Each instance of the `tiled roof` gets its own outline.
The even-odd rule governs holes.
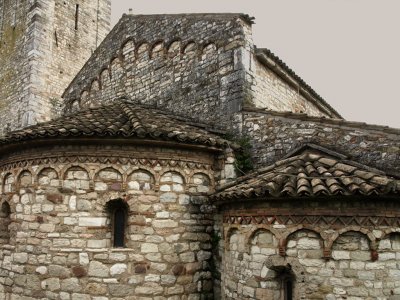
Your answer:
[[[10,133],[0,141],[0,145],[38,139],[48,139],[64,137],[109,137],[140,138],[145,139],[166,140],[190,144],[197,144],[215,147],[224,147],[229,143],[217,135],[212,133],[203,126],[165,113],[160,110],[143,106],[125,101],[118,101],[112,104],[80,111],[75,114],[67,115],[51,121],[35,125],[16,131]]]
[[[324,151],[323,147],[311,147],[307,146],[300,151],[293,152],[293,156],[277,162],[273,165],[259,170],[258,171],[240,178],[234,182],[220,188],[210,197],[217,202],[224,202],[259,198],[300,197],[363,195],[400,195],[400,180],[387,176],[382,172],[345,159],[345,157],[328,150]]]

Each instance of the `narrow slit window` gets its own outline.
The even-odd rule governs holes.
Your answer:
[[[121,207],[120,207],[115,210],[114,215],[114,247],[124,247],[125,245],[124,241],[125,233],[125,210]]]
[[[10,218],[11,211],[10,206],[7,202],[3,202],[0,208],[0,244],[8,244],[9,242],[10,236],[9,229],[8,227],[11,221]]]
[[[119,199],[109,201],[106,205],[106,210],[110,219],[111,238],[111,243],[113,247],[118,248],[122,248],[126,246],[127,225],[128,211],[128,206],[123,200]]]
[[[75,30],[78,30],[79,12],[79,4],[76,4],[75,17]]]
[[[293,282],[291,277],[284,279],[284,295],[285,293],[284,299],[287,300],[292,300],[293,298]]]

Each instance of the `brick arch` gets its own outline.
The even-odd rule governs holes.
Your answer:
[[[257,227],[249,232],[246,237],[245,242],[246,240],[245,248],[246,246],[246,252],[250,254],[251,253],[251,249],[253,245],[253,241],[259,234],[264,233],[268,233],[272,234],[273,238],[275,238],[278,244],[277,246],[279,246],[280,235],[279,235],[277,231],[276,231],[272,228],[261,227]]]
[[[122,76],[124,72],[123,66],[123,62],[120,57],[121,56],[115,56],[110,59],[109,67],[111,76],[111,80],[115,80],[117,77],[118,76]]]
[[[85,89],[81,91],[79,98],[79,103],[78,101],[79,106],[77,108],[78,111],[81,107],[86,107],[87,103],[87,102],[89,99],[89,94],[88,90]]]
[[[149,48],[149,58],[151,59],[157,57],[164,57],[165,53],[164,41],[162,40],[156,40]]]
[[[341,230],[333,237],[332,242],[332,243],[329,248],[330,251],[334,251],[334,246],[340,237],[346,234],[351,232],[356,233],[366,238],[368,245],[368,250],[363,250],[365,251],[369,251],[370,253],[371,259],[372,261],[376,261],[378,259],[377,246],[376,240],[372,233],[370,234],[367,229],[359,228],[346,228]]]
[[[256,237],[255,236],[262,232],[268,232],[274,235],[277,238],[278,242],[281,236],[277,231],[272,228],[268,227],[258,227],[256,228],[255,228],[249,232],[247,238],[246,237],[246,242],[247,244],[251,244],[252,240]]]
[[[132,37],[128,37],[130,38],[125,39],[121,45],[120,49],[119,49],[121,54],[122,54],[125,59],[126,55],[131,53],[132,51],[134,54],[135,50],[135,43],[133,38]]]
[[[110,76],[110,72],[109,68],[105,67],[103,67],[100,72],[99,74],[100,88],[101,90],[105,88],[106,87],[106,83],[110,83],[111,78]]]
[[[218,51],[218,47],[217,46],[214,42],[210,41],[209,41],[205,43],[201,46],[202,52],[203,55],[209,53],[213,53]]]
[[[96,91],[100,90],[100,84],[98,78],[94,78],[91,82],[90,87],[90,93],[93,93],[91,92]]]
[[[45,166],[38,170],[36,178],[36,182],[40,185],[48,185],[46,184],[41,183],[41,178],[45,172],[50,172],[48,171],[55,173],[56,177],[52,178],[58,180],[59,180],[59,172],[54,168],[47,166]],[[49,183],[50,185],[51,180],[51,178]]]
[[[396,250],[400,251],[400,242],[399,244],[399,248],[397,249],[393,249],[393,240],[395,236],[400,237],[400,233],[399,229],[391,229],[390,232],[385,233],[385,235],[378,241],[377,242],[377,251],[381,252],[385,252],[389,250]],[[383,247],[386,245],[383,245],[383,244],[385,240],[389,240],[390,244],[390,249]]]
[[[326,247],[325,246],[326,242],[323,237],[322,238],[321,232],[310,226],[304,225],[302,225],[284,234],[282,238],[280,239],[279,244],[279,254],[282,256],[286,256],[286,254],[288,243],[292,236],[302,231],[311,232],[317,235],[321,243],[320,245],[321,247],[322,255],[323,257],[323,252]]]
[[[191,188],[190,186],[190,191],[192,192],[205,193],[212,191],[214,186],[214,182],[211,176],[203,172],[194,172],[189,178],[188,182],[190,182]]]
[[[180,39],[173,39],[172,41],[168,43],[167,47],[166,47],[169,59],[170,58],[172,58],[176,56],[181,54],[182,43]]]
[[[135,58],[138,59],[149,59],[149,43],[146,41],[142,41],[138,43],[136,48],[135,49]]]
[[[127,185],[128,189],[144,191],[142,190],[155,190],[156,184],[156,179],[153,173],[148,170],[144,168],[139,168],[135,170],[134,170],[127,175]],[[148,177],[149,178],[144,178],[143,174]]]
[[[27,169],[22,169],[17,176],[17,183],[19,187],[28,187],[33,185],[34,183],[34,177],[32,171]],[[30,183],[22,182],[22,179],[24,175],[25,177],[28,173],[30,177]]]
[[[230,251],[230,242],[231,238],[235,233],[239,233],[239,229],[238,227],[234,227],[232,226],[227,229],[225,234],[224,237],[225,251]]]
[[[69,108],[70,112],[78,111],[79,110],[81,105],[80,102],[80,97],[79,99],[75,99],[70,102],[69,104]]]
[[[188,181],[188,178],[183,174],[182,174],[181,170],[180,170],[176,168],[170,168],[166,170],[160,175],[160,183],[161,185],[162,178],[168,173],[172,173],[178,175],[182,178],[183,182],[183,184],[185,187]]]
[[[15,192],[15,176],[13,173],[9,172],[4,175],[2,182],[3,193],[10,193]]]
[[[189,40],[191,41],[187,41],[181,49],[181,53],[185,55],[186,55],[193,52],[196,56],[198,50],[198,46],[196,42],[193,40]]]
[[[66,178],[65,179],[67,172],[72,171],[70,170],[75,169],[83,171],[87,173],[89,180],[93,179],[92,178],[90,175],[90,171],[88,170],[84,167],[80,165],[76,164],[67,164],[60,172],[60,179],[61,177],[64,181]]]
[[[376,242],[376,238],[373,235],[369,230],[365,228],[361,228],[356,226],[351,226],[341,229],[334,233],[329,241],[327,246],[330,248],[332,247],[334,243],[339,237],[340,236],[348,232],[357,232],[361,234],[366,236],[369,242],[370,248],[372,245],[372,244]]]
[[[124,179],[123,177],[123,173],[115,167],[104,167],[99,170],[95,173],[93,177],[94,185],[94,189],[97,191],[122,191],[123,189],[123,183]],[[104,172],[108,172],[108,174],[104,174]]]

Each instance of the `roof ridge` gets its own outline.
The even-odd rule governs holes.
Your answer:
[[[267,56],[267,58],[271,59],[272,60],[277,64],[295,80],[307,91],[316,99],[329,110],[338,116],[338,117],[343,118],[335,109],[308,84],[298,75],[282,60],[268,48],[255,48],[256,58],[258,54],[259,55],[263,54]],[[262,61],[261,61],[261,63],[266,63]]]
[[[371,173],[371,179],[364,179],[368,184],[372,184],[370,180],[373,178],[378,177],[387,179],[388,184],[391,184],[400,190],[400,184],[398,178],[391,176],[380,170],[356,162],[348,159],[347,156],[341,154],[314,144],[306,144],[293,151],[286,156],[282,159],[277,161],[271,165],[257,170],[244,176],[240,177],[235,180],[217,188],[214,194],[222,193],[226,190],[257,177],[266,176],[270,173],[284,175],[289,177],[294,176],[298,176],[298,174],[293,174],[283,173],[277,169],[284,166],[288,166],[293,162],[299,160],[303,161],[304,163],[311,162],[316,162],[327,165],[331,169],[340,166],[339,170],[343,169],[348,169],[348,174],[341,175],[340,178],[351,178],[359,177],[361,173],[355,174],[356,171],[360,171],[368,173]],[[324,179],[335,178],[335,176],[327,176],[319,173],[318,176],[307,176],[307,178],[318,179]],[[313,155],[320,153],[319,158]]]
[[[261,108],[256,108],[245,106],[241,112],[245,112],[266,114],[278,117],[293,119],[297,119],[303,121],[310,121],[324,123],[329,123],[333,125],[343,126],[347,126],[353,128],[363,129],[368,130],[373,130],[380,131],[392,134],[400,135],[400,128],[396,128],[385,125],[368,124],[368,123],[357,121],[350,121],[343,119],[339,119],[308,115],[304,113],[296,113],[289,111],[282,111],[282,112],[269,109]]]

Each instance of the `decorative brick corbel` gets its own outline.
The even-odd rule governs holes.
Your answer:
[[[379,255],[376,249],[371,249],[371,260],[373,261],[377,261],[379,257]]]
[[[331,257],[331,249],[327,248],[326,247],[323,251],[323,257],[325,260],[329,260]]]
[[[279,246],[279,254],[281,257],[285,257],[286,255],[286,243],[287,243],[286,239],[281,239]]]

